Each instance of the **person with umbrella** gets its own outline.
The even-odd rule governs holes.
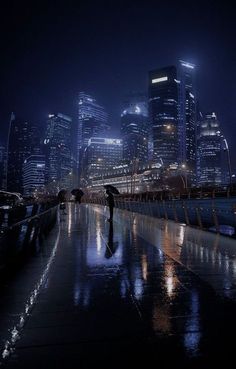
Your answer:
[[[106,199],[108,203],[110,215],[110,219],[109,217],[108,221],[111,222],[113,221],[113,216],[114,202],[114,195],[112,194],[119,194],[119,192],[117,188],[111,185],[105,185],[104,188],[106,189],[106,193],[107,195]]]
[[[75,202],[78,202],[79,204],[81,203],[81,199],[84,194],[84,192],[80,189],[73,189],[71,192],[72,195],[75,196]]]
[[[65,189],[61,189],[63,190],[60,190],[57,196],[58,200],[58,201],[60,204],[60,209],[63,210],[63,214],[66,214],[65,210],[66,206],[65,204],[66,200],[67,191]]]

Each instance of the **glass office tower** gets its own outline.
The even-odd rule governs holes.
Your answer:
[[[123,156],[124,160],[131,161],[137,159],[141,162],[146,162],[148,159],[148,140],[149,136],[148,125],[148,116],[147,101],[143,95],[132,95],[127,97],[127,98],[123,105],[123,110],[121,116],[121,137],[123,140]]]
[[[203,186],[211,185],[212,186],[216,186],[221,185],[222,181],[222,136],[220,130],[220,124],[215,113],[213,112],[206,115],[204,119],[200,123],[200,131],[197,144],[198,144],[197,169],[198,185]]]
[[[16,192],[23,193],[23,165],[26,158],[29,157],[33,149],[34,139],[34,130],[30,123],[26,121],[19,119],[13,114],[11,114],[8,137],[7,156],[7,190],[11,192]]]
[[[79,92],[78,115],[78,124],[77,147],[77,158],[78,166],[82,159],[84,149],[87,147],[89,139],[92,137],[105,137],[107,132],[109,128],[108,121],[108,115],[104,108],[96,102],[95,98],[83,92]]]
[[[46,161],[45,170],[45,179],[47,187],[50,192],[55,192],[62,188],[70,188],[72,185],[72,172],[73,168],[71,151],[72,143],[71,130],[72,120],[69,116],[59,113],[57,114],[50,114],[48,118],[47,123],[46,136],[44,141]]]
[[[23,181],[24,195],[35,195],[35,196],[39,194],[44,193],[45,177],[45,156],[43,155],[32,155],[25,159],[23,166]]]
[[[190,175],[195,176],[196,166],[196,103],[195,72],[195,65],[185,61],[180,60],[178,70],[180,83],[179,86],[179,143],[180,141],[179,150],[179,162],[185,164],[188,169]]]
[[[163,162],[163,165],[167,167],[173,165],[177,165],[178,155],[178,96],[179,82],[177,79],[177,71],[175,66],[171,66],[165,68],[159,69],[149,72],[149,114],[152,127],[153,143],[153,160],[156,161]]]
[[[85,151],[84,160],[85,162],[83,166],[85,170],[82,177],[87,181],[89,177],[102,174],[106,172],[111,168],[112,168],[116,165],[120,164],[123,156],[123,143],[121,139],[111,138],[91,137],[93,138],[89,139],[88,145]]]

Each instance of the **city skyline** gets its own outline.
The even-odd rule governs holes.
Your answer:
[[[185,1],[181,1],[176,4],[172,2],[147,1],[144,5],[142,1],[120,1],[114,4],[108,1],[102,1],[97,4],[90,1],[80,1],[75,5],[62,3],[42,5],[13,2],[9,5],[4,5],[4,19],[1,25],[1,41],[3,56],[0,62],[0,72],[1,84],[0,99],[1,141],[6,135],[11,111],[30,120],[41,123],[46,115],[52,111],[59,111],[76,116],[76,107],[77,93],[84,90],[97,97],[100,104],[106,107],[114,125],[118,125],[122,97],[131,90],[142,91],[147,87],[147,71],[178,63],[179,58],[196,64],[198,77],[196,81],[201,109],[205,112],[216,111],[231,147],[236,130],[234,122],[236,114],[234,104],[235,94],[235,51],[232,47],[234,40],[234,24],[235,12],[229,2],[224,3],[209,1],[190,5]]]

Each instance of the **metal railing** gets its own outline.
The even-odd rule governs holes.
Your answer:
[[[50,207],[44,211],[39,206],[35,206],[32,210],[33,215],[1,229],[0,234],[0,270],[6,266],[12,261],[16,259],[18,255],[29,249],[37,240],[41,240],[48,234],[55,224],[57,219],[57,213],[58,205]]]
[[[224,233],[222,230],[222,226],[236,228],[236,196],[214,196],[216,195],[208,192],[209,196],[196,197],[186,196],[170,196],[170,194],[160,193],[145,193],[147,194],[125,195],[115,196],[115,207],[132,212],[135,212],[150,216],[167,220],[173,220],[177,222],[207,230],[212,227],[215,232]],[[107,205],[106,201],[105,197],[85,197],[82,201],[94,204]]]

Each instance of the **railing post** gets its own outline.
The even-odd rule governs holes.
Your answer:
[[[176,204],[173,200],[172,202],[172,207],[174,216],[174,220],[177,222],[178,222],[178,218],[176,208]]]
[[[185,217],[186,224],[189,225],[190,224],[187,210],[185,202],[183,200],[183,206]]]
[[[216,209],[215,208],[215,204],[213,199],[212,201],[212,214],[215,227],[217,232],[219,233],[219,223]]]
[[[203,230],[203,226],[202,222],[200,209],[197,207],[196,206],[196,211],[198,224],[201,230],[202,228]]]

